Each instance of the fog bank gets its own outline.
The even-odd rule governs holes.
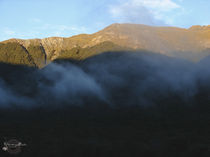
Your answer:
[[[6,74],[2,70],[2,66],[0,66],[1,71],[0,76],[0,107],[23,107],[27,108],[42,107],[49,107],[78,106],[107,106],[115,108],[129,106],[140,106],[144,107],[148,106],[175,105],[191,105],[198,104],[200,97],[206,101],[210,100],[210,82],[209,57],[196,64],[182,59],[172,58],[163,55],[147,52],[109,52],[96,56],[92,57],[82,61],[58,60],[50,64],[41,70],[17,67],[13,68],[9,68]],[[5,69],[5,64],[3,67]]]

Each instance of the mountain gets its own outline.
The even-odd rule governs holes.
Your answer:
[[[25,65],[41,68],[55,59],[65,58],[81,60],[106,51],[137,50],[145,50],[163,54],[168,56],[184,58],[193,61],[199,61],[210,54],[210,26],[193,26],[188,29],[173,27],[156,27],[137,24],[113,24],[94,34],[81,34],[67,38],[59,37],[53,37],[41,39],[31,39],[27,40],[17,39],[11,39],[1,42],[0,43],[0,62]]]

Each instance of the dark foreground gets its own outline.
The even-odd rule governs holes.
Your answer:
[[[210,62],[209,57],[197,63],[192,63],[187,61],[156,54],[144,52],[139,53],[123,52],[113,53],[109,52],[82,61],[60,60],[53,62],[41,70],[22,66],[9,65],[1,63],[0,66],[0,143],[10,139],[17,139],[27,144],[20,154],[13,156],[24,157],[145,157],[149,156],[158,157],[210,157],[210,70],[209,72]],[[0,150],[0,157],[12,156]]]
[[[67,157],[65,156],[74,157],[136,157],[142,156],[167,157],[182,157],[190,156],[201,157],[210,155],[210,116],[207,108],[205,109],[194,107],[177,107],[176,110],[170,109],[139,108],[109,109],[111,108],[95,109],[75,108],[51,110],[46,111],[42,109],[35,109],[30,111],[18,110],[1,110],[0,119],[0,140],[2,144],[5,139],[10,139],[15,138],[27,144],[27,147],[23,148],[21,153],[13,156],[26,157]],[[0,151],[0,157],[12,156],[5,152]]]

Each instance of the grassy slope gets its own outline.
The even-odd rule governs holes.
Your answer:
[[[9,43],[11,42],[4,44],[0,44],[0,61],[4,63],[17,64],[31,66],[35,66],[40,68],[45,66],[46,65],[46,61],[47,55],[46,57],[45,51],[43,47],[38,45],[29,45],[26,50],[26,48],[17,43]],[[75,59],[79,60],[87,58],[94,55],[99,54],[103,52],[110,51],[131,50],[131,49],[117,45],[107,41],[96,45],[92,47],[82,48],[78,46],[69,50],[61,50],[63,51],[59,52],[60,55],[55,59]]]
[[[57,59],[75,59],[79,60],[87,58],[94,55],[102,53],[108,51],[114,51],[127,50],[131,50],[131,49],[117,45],[111,42],[109,42],[107,41],[96,45],[92,47],[83,48],[79,47],[80,46],[74,48],[70,50],[64,50],[60,52],[60,56],[57,57]]]
[[[0,43],[0,62],[7,63],[15,64],[19,64],[31,66],[34,66],[34,64],[33,60],[25,49],[20,44],[16,43],[10,43],[4,44]]]

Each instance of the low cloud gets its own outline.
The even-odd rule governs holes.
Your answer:
[[[99,107],[105,105],[110,107],[137,106],[159,106],[164,105],[169,106],[173,104],[178,105],[192,105],[197,103],[197,99],[202,95],[202,100],[209,101],[210,90],[210,74],[208,69],[209,65],[209,59],[208,57],[197,64],[181,59],[172,58],[162,55],[145,52],[122,52],[114,53],[108,52],[85,60],[80,62],[74,62],[66,60],[57,61],[40,70],[26,68],[15,67],[16,71],[0,67],[1,72],[0,93],[0,106],[5,108],[14,106],[28,108],[45,107],[49,108],[69,106],[95,106]],[[5,69],[7,69],[8,73],[3,72]]]

